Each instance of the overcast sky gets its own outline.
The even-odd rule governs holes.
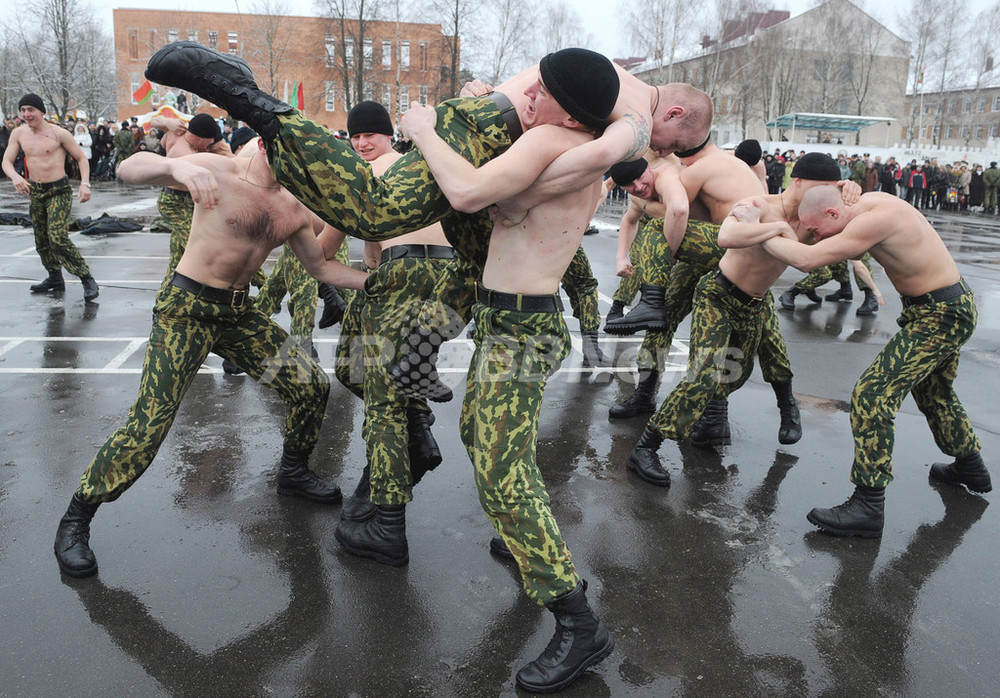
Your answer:
[[[615,11],[622,0],[568,0],[568,5],[577,11],[585,30],[594,37],[594,43],[587,46],[612,58],[629,56],[630,52],[624,27],[619,26]],[[897,17],[900,11],[912,11],[912,3],[908,0],[859,0],[856,4],[894,31],[898,31]],[[179,0],[174,4],[168,4],[171,9],[194,11],[223,12],[250,12],[251,0]],[[161,0],[90,0],[104,17],[110,33],[113,8],[162,9],[167,5]],[[773,0],[772,8],[789,10],[794,17],[817,4],[816,0]],[[315,16],[314,0],[284,0],[292,15]],[[955,9],[969,20],[995,0],[968,0]]]

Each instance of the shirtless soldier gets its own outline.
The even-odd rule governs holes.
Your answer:
[[[362,288],[364,273],[325,259],[315,235],[324,225],[273,180],[261,145],[251,155],[235,158],[205,153],[170,159],[150,153],[136,153],[121,164],[118,175],[132,183],[185,186],[196,204],[188,245],[169,282],[162,285],[156,301],[138,397],[130,411],[128,421],[107,440],[85,472],[56,534],[55,551],[61,570],[72,576],[86,577],[97,573],[97,561],[89,545],[89,525],[100,503],[114,501],[139,478],[150,465],[171,426],[184,395],[209,352],[214,351],[276,390],[287,405],[283,451],[277,481],[278,494],[302,496],[320,502],[337,503],[342,499],[340,489],[321,480],[306,464],[318,437],[330,389],[325,372],[274,321],[255,308],[247,292],[250,280],[272,249],[287,241],[313,275],[333,284]]]
[[[855,206],[845,207],[827,186],[809,190],[800,205],[797,240],[788,239],[792,228],[762,246],[778,259],[805,272],[869,252],[880,263],[902,299],[901,329],[891,338],[853,389],[850,417],[854,441],[854,459],[850,475],[856,491],[844,504],[827,509],[813,508],[806,518],[828,534],[880,537],[883,531],[885,488],[892,479],[894,419],[906,394],[910,393],[925,416],[938,447],[955,460],[950,463],[934,463],[930,469],[930,478],[984,493],[992,490],[990,475],[982,459],[980,442],[952,385],[957,375],[960,351],[975,329],[978,314],[973,295],[940,237],[920,212],[900,198],[884,193],[866,193]],[[811,237],[814,245],[802,244]]]
[[[82,280],[85,302],[94,301],[99,295],[99,288],[80,252],[68,236],[73,196],[65,171],[65,159],[67,154],[77,162],[82,177],[77,194],[81,204],[91,199],[89,162],[69,131],[44,121],[45,104],[39,95],[28,93],[19,100],[20,116],[25,123],[13,130],[3,157],[2,171],[11,179],[16,191],[30,197],[29,211],[34,231],[35,247],[48,274],[48,278],[30,287],[31,293],[65,291],[62,267]],[[22,148],[25,154],[25,179],[15,171],[14,162]]]

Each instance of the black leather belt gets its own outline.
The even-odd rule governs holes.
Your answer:
[[[171,277],[170,284],[181,289],[194,293],[199,299],[218,304],[231,306],[238,309],[243,307],[248,296],[248,289],[235,290],[229,289],[220,289],[208,286],[175,271]]]
[[[970,290],[966,282],[963,279],[956,283],[919,296],[901,296],[903,308],[915,305],[921,305],[946,301],[959,296]]]
[[[162,189],[162,193],[179,197],[191,198],[190,192],[184,190],[180,190],[164,187]]]
[[[737,286],[723,274],[720,269],[716,274],[716,280],[719,285],[725,289],[728,293],[739,301],[744,304],[753,304],[762,302],[765,297],[756,297],[749,294],[744,291]]]
[[[491,290],[477,283],[476,292],[476,298],[478,302],[496,309],[512,311],[533,312],[562,312],[563,306],[560,298],[557,294],[545,295],[531,295],[507,293]]]
[[[47,189],[68,185],[68,177],[64,177],[58,180],[44,183],[40,182],[29,181],[32,188]]]
[[[490,100],[494,102],[500,111],[503,120],[507,127],[510,138],[512,143],[518,139],[523,133],[521,123],[518,115],[511,101],[505,94],[498,92],[491,92],[486,95]]]
[[[454,259],[454,252],[451,247],[440,245],[410,244],[404,244],[402,245],[395,245],[382,251],[380,259],[382,263],[395,259],[410,258]]]

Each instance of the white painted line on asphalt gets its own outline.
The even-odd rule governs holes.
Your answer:
[[[105,369],[117,369],[136,352],[137,349],[145,344],[147,340],[145,339],[135,339],[128,344],[119,354],[106,364]]]
[[[0,356],[15,348],[26,340],[21,339],[9,340],[3,347],[0,347]]]

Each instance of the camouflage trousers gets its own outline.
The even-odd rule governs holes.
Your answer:
[[[570,339],[561,312],[535,313],[499,310],[477,303],[474,308],[476,348],[469,371],[460,427],[461,437],[473,462],[477,491],[484,511],[513,554],[519,568],[526,594],[538,604],[545,604],[573,590],[580,581],[551,510],[550,499],[536,461],[537,430],[545,383],[569,353]]]
[[[88,265],[73,242],[69,238],[68,231],[71,219],[73,192],[66,177],[54,182],[46,183],[30,182],[29,213],[33,225],[35,247],[45,269],[51,273],[59,272],[64,268],[70,273],[79,277],[89,276],[90,272]]]
[[[255,304],[259,311],[269,316],[279,312],[281,301],[287,293],[290,297],[289,306],[291,317],[290,334],[295,337],[310,337],[314,328],[317,299],[318,282],[310,276],[286,242],[273,268],[256,297]]]
[[[273,321],[254,307],[250,298],[241,309],[200,300],[197,295],[166,283],[157,296],[137,400],[130,409],[126,423],[109,437],[83,475],[77,493],[84,500],[91,503],[114,501],[142,475],[155,457],[175,418],[184,395],[209,352],[215,352],[240,367],[256,380],[275,389],[287,406],[284,428],[284,447],[293,450],[310,452],[318,439],[329,393],[329,380],[321,368]]]
[[[419,149],[410,150],[390,166],[382,176],[374,177],[368,164],[353,151],[349,141],[336,138],[329,130],[294,111],[279,116],[280,130],[275,139],[267,143],[271,166],[277,181],[325,221],[350,235],[367,240],[382,240],[418,230],[440,220],[449,240],[469,260],[480,266],[484,263],[492,224],[486,210],[472,215],[454,211],[436,183]],[[511,138],[498,106],[488,97],[450,99],[437,106],[437,132],[451,148],[478,167],[505,151],[511,145]]]
[[[177,265],[186,248],[190,232],[194,209],[194,203],[192,197],[185,191],[177,191],[164,189],[159,195],[157,201],[158,212],[170,232],[169,263],[165,279],[169,279]]]
[[[408,451],[408,412],[416,411],[430,412],[426,400],[410,398],[400,393],[386,371],[394,363],[402,350],[409,348],[407,341],[415,319],[425,304],[439,304],[443,301],[433,295],[439,278],[454,276],[457,266],[456,260],[419,257],[403,257],[382,262],[371,274],[365,284],[365,300],[361,312],[361,319],[363,347],[352,348],[351,353],[363,353],[363,393],[365,405],[365,415],[362,431],[366,446],[367,461],[370,467],[371,501],[379,505],[404,504],[412,500],[412,480]]]
[[[359,399],[363,399],[364,370],[364,332],[362,328],[362,310],[366,302],[366,293],[355,293],[348,303],[340,323],[340,329],[335,354],[334,374],[340,383]]]
[[[946,301],[907,306],[904,298],[904,308],[897,322],[901,328],[887,343],[871,365],[860,377],[853,391],[851,405],[851,424],[854,437],[854,460],[850,480],[859,486],[885,487],[893,479],[891,462],[894,443],[894,420],[907,393],[911,394],[927,421],[939,449],[949,456],[960,457],[979,453],[981,445],[953,386],[957,374],[961,347],[973,334],[977,321],[977,311],[972,292],[967,290],[963,295]]]
[[[598,283],[594,275],[587,256],[581,244],[563,276],[561,283],[569,298],[574,317],[579,321],[581,331],[595,331],[600,327],[601,319],[598,304]]]
[[[741,301],[719,282],[717,271],[701,276],[695,290],[687,374],[669,395],[649,421],[649,426],[664,437],[678,441],[687,437],[694,425],[704,412],[708,402],[717,392],[730,393],[741,387],[752,373],[753,357],[757,354],[762,328],[766,324],[767,303],[755,300]]]
[[[636,237],[629,251],[629,257],[633,267],[633,275],[621,278],[618,287],[612,298],[625,305],[630,305],[638,292],[644,280],[643,276],[645,268],[658,262],[665,263],[669,266],[672,260],[668,247],[663,236],[663,218],[654,219],[644,215],[640,222]],[[667,250],[665,258],[656,238],[657,234],[662,241]],[[662,253],[656,254],[657,249]]]
[[[847,260],[822,267],[813,271],[793,286],[799,291],[803,292],[814,290],[832,280],[842,284],[847,284],[850,280],[850,274]],[[854,278],[859,290],[864,291],[868,287],[854,271]],[[866,253],[861,260],[871,273],[870,254]]]
[[[998,187],[985,186],[984,206],[987,211],[997,208],[998,198]]]

